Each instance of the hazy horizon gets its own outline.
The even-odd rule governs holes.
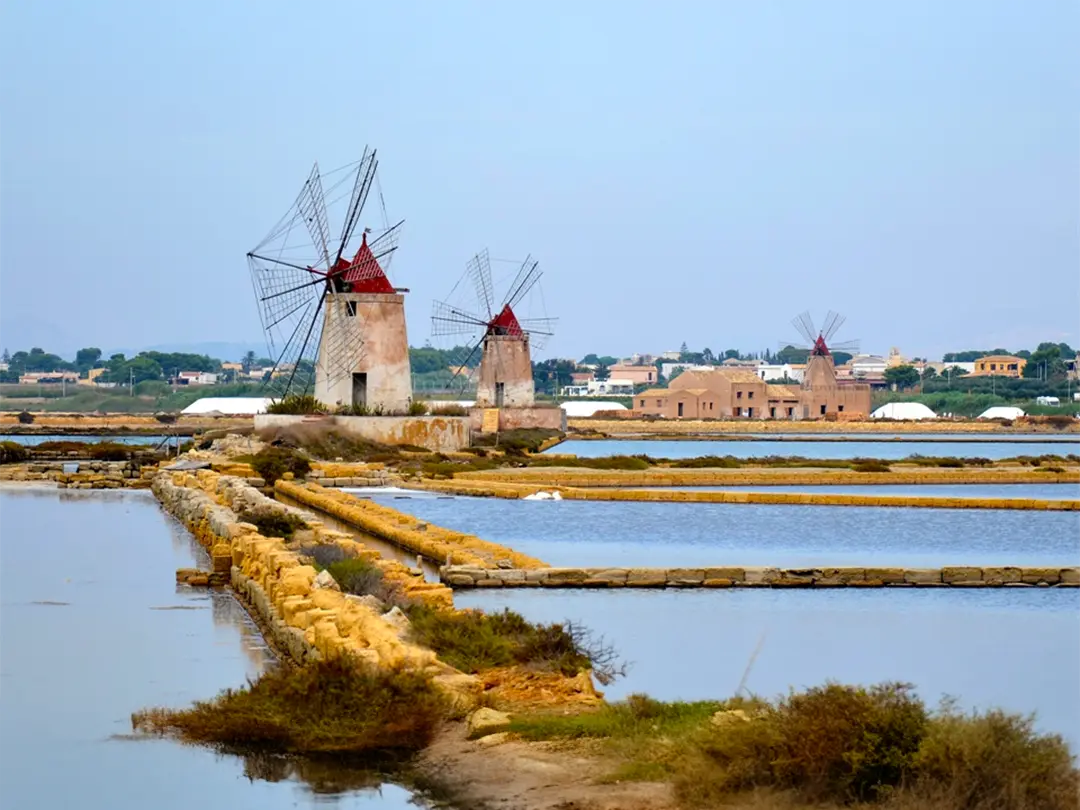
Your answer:
[[[540,259],[547,312],[561,321],[542,356],[625,355],[679,348],[758,351],[797,337],[790,318],[807,309],[820,321],[830,308],[848,316],[838,340],[858,338],[867,353],[931,357],[967,349],[1033,349],[1042,340],[1080,343],[1080,117],[1080,51],[1075,48],[1080,6],[1053,1],[1030,6],[1005,2],[768,5],[611,3],[533,7],[481,3],[305,6],[275,2],[164,6],[112,0],[92,4],[67,1],[4,8],[0,220],[0,346],[70,353],[81,347],[264,343],[244,256],[290,205],[314,160],[327,169],[357,159],[367,143],[380,149],[382,187],[390,217],[407,219],[391,280],[406,288],[410,344],[428,339],[431,301],[448,295],[470,255],[487,246],[496,257]]]

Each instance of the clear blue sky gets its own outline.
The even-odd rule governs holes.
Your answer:
[[[1080,6],[1075,1],[733,2],[171,2],[70,1],[5,3],[2,24],[2,119],[0,123],[0,343],[12,350],[38,345],[50,350],[262,339],[244,256],[290,204],[314,159],[329,168],[357,158],[366,142],[378,146],[389,213],[408,218],[393,281],[412,290],[407,300],[411,343],[424,343],[432,299],[447,294],[471,253],[486,245],[494,256],[536,255],[542,262],[547,310],[561,322],[547,353],[564,356],[691,348],[775,348],[798,312],[837,309],[849,317],[840,337],[861,338],[864,349],[934,356],[951,349],[1031,346],[1043,338],[1080,343]]]

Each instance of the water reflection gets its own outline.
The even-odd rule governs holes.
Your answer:
[[[268,810],[333,802],[342,807],[406,808],[414,805],[407,790],[390,785],[372,790],[380,778],[363,769],[345,768],[336,773],[330,763],[270,762],[264,757],[242,759],[165,740],[130,740],[130,713],[151,706],[182,707],[240,685],[273,664],[274,658],[252,622],[229,593],[176,587],[174,569],[193,566],[200,549],[175,521],[166,518],[151,495],[142,491],[0,490],[0,791],[3,807],[101,806],[119,809],[259,806]]]

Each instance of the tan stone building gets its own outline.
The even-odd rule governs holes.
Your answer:
[[[633,411],[641,415],[669,418],[696,418],[799,419],[820,418],[829,414],[845,414],[849,417],[866,416],[870,413],[870,389],[868,385],[837,382],[831,356],[810,358],[801,387],[767,384],[753,371],[740,368],[721,368],[685,371],[673,380],[667,389],[650,389],[634,396]]]
[[[1007,355],[992,355],[979,358],[975,361],[975,369],[971,376],[1003,376],[1017,378],[1021,377],[1023,370],[1027,363],[1026,359],[1020,357]]]

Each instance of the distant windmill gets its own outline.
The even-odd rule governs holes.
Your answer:
[[[509,285],[501,302],[496,305],[488,251],[484,249],[467,263],[465,274],[456,285],[451,295],[465,284],[463,292],[469,303],[434,302],[432,316],[432,335],[466,342],[459,349],[460,357],[454,357],[455,386],[463,389],[476,365],[475,358],[480,352],[476,401],[479,407],[525,407],[534,404],[534,391],[530,349],[541,347],[553,333],[556,319],[544,317],[531,318],[519,317],[515,310],[537,286],[542,273],[536,260],[527,257]]]
[[[836,379],[833,352],[858,353],[859,342],[855,340],[833,343],[829,343],[847,318],[831,310],[827,315],[822,329],[817,331],[809,312],[804,312],[792,320],[792,324],[804,340],[781,342],[781,349],[792,348],[808,351],[807,366],[803,376],[803,388],[836,387]]]

